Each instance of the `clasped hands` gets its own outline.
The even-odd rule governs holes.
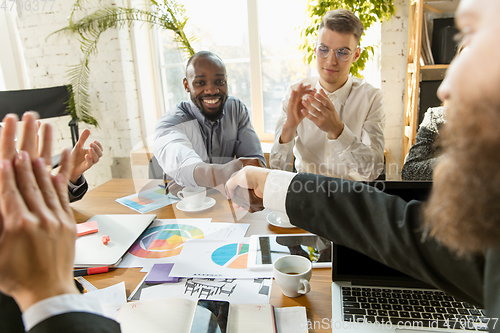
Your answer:
[[[332,102],[328,97],[323,89],[318,92],[307,84],[302,83],[294,90],[292,90],[287,109],[287,118],[283,127],[280,139],[280,143],[285,143],[289,142],[294,138],[297,128],[304,118],[308,118],[321,130],[327,133],[328,139],[337,139],[342,133],[344,126]]]

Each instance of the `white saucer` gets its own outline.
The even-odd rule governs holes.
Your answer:
[[[198,212],[206,210],[214,206],[216,202],[216,200],[210,197],[206,197],[202,205],[198,207],[190,207],[185,204],[182,200],[178,202],[176,207],[180,210],[186,212]]]
[[[290,223],[288,219],[284,220],[281,216],[274,212],[272,212],[268,214],[266,218],[269,224],[279,227],[286,228],[296,228],[295,226]]]

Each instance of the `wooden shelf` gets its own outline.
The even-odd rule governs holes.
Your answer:
[[[422,81],[426,81],[443,80],[447,69],[448,69],[449,65],[424,65],[426,66],[421,66],[420,71],[420,82]]]
[[[423,8],[432,12],[439,13],[453,13],[456,9],[458,6],[459,0],[424,0]]]
[[[450,66],[447,64],[441,64],[439,65],[425,65],[420,67],[421,72],[422,71],[427,70],[445,70]]]
[[[420,62],[422,51],[423,30],[425,13],[451,13],[455,12],[459,4],[459,0],[411,0],[409,8],[408,23],[407,65],[406,78],[405,101],[404,118],[402,142],[402,164],[411,147],[414,143],[418,126],[418,113],[420,86],[420,81],[427,81],[442,80],[449,65],[427,65],[421,66]]]

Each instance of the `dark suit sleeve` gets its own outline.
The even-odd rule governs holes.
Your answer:
[[[286,210],[292,224],[342,245],[349,247],[391,267],[443,290],[461,299],[482,306],[484,303],[483,296],[484,257],[480,256],[469,259],[460,259],[429,237],[425,237],[423,229],[422,203],[416,201],[406,202],[398,197],[385,194],[365,184],[308,174],[298,174],[289,185],[286,201]]]
[[[7,296],[0,292],[0,332],[5,333],[25,333],[24,325],[22,319],[21,312],[17,304],[12,297]]]
[[[49,318],[39,323],[28,332],[33,333],[50,333],[54,332],[75,333],[112,333],[121,332],[119,324],[115,321],[98,315],[82,312],[70,312]],[[20,310],[13,298],[0,293],[0,332],[5,333],[25,333],[25,330]]]
[[[84,176],[82,175],[81,175],[76,184],[74,184],[68,183],[68,190],[69,200],[70,202],[74,202],[79,200],[83,198],[88,189],[88,184]]]
[[[71,312],[52,317],[45,320],[38,324],[29,331],[29,333],[45,333],[54,332],[77,333],[114,333],[121,332],[120,326],[116,321],[94,314],[82,312]]]

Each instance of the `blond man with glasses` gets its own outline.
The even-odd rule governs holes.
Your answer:
[[[289,87],[282,101],[282,109],[275,133],[275,140],[270,157],[270,167],[276,169],[293,170],[292,161],[295,156],[295,169],[299,172],[306,172],[354,180],[375,180],[383,170],[384,156],[384,134],[385,116],[382,92],[365,81],[349,75],[350,67],[360,56],[359,40],[363,32],[363,24],[352,12],[342,9],[327,12],[323,18],[318,33],[318,40],[315,52],[318,76],[302,79]]]

